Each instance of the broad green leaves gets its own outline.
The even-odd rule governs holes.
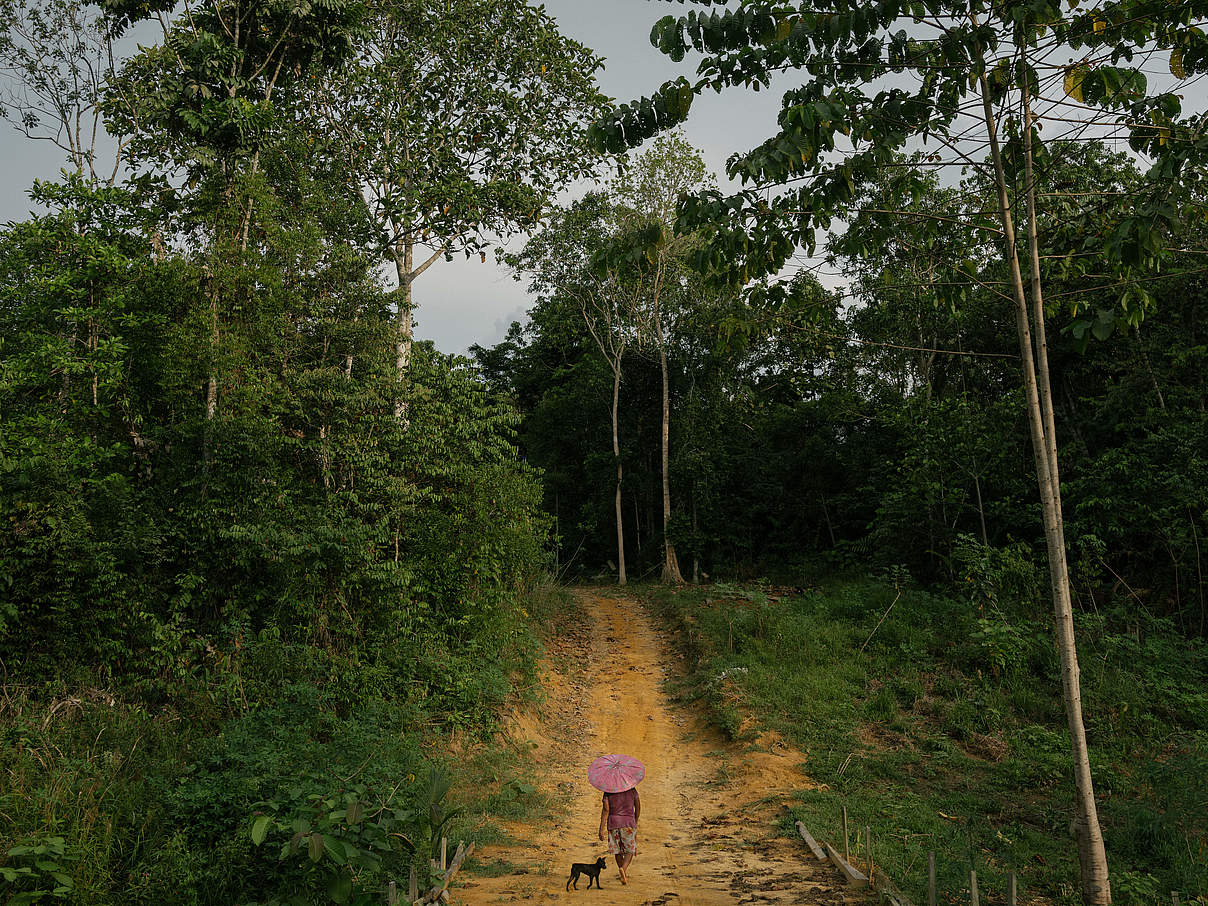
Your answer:
[[[650,98],[645,97],[618,108],[607,117],[593,124],[589,129],[588,138],[599,151],[610,154],[621,154],[659,131],[670,129],[687,120],[696,91],[684,77],[666,83]]]
[[[989,5],[885,0],[856,8],[846,3],[796,4],[752,2],[733,8],[662,17],[653,28],[650,41],[675,60],[690,50],[705,55],[690,90],[763,87],[776,71],[797,70],[804,84],[785,92],[777,133],[729,162],[728,173],[744,189],[727,197],[707,193],[683,202],[679,228],[707,233],[710,247],[696,261],[716,278],[734,285],[779,272],[796,249],[814,250],[819,234],[845,215],[859,190],[913,142],[934,136],[957,152],[940,154],[950,164],[976,165],[985,152],[985,125],[975,123],[983,76],[992,106],[1007,108],[1022,90],[1038,100],[1054,86],[1046,70],[1019,61],[1020,43],[1071,48],[1087,55],[1058,73],[1057,96],[1102,112],[1086,114],[1120,122],[1134,149],[1158,159],[1153,180],[1174,179],[1193,157],[1208,154],[1197,131],[1179,124],[1180,102],[1171,92],[1153,94],[1145,75],[1128,61],[1145,41],[1170,50],[1172,71],[1189,76],[1204,69],[1208,56],[1195,2],[1153,7],[1135,0],[1121,0],[1088,10],[1045,0],[990,9]],[[598,146],[615,152],[638,144],[676,120],[649,98],[622,106],[593,130]],[[1121,241],[1108,246],[1126,255],[1158,247]],[[1154,229],[1167,232],[1175,222],[1155,203]],[[932,22],[932,32],[923,35],[906,20]],[[884,88],[878,78],[896,74],[903,76]]]

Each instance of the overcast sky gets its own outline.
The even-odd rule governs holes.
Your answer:
[[[529,303],[524,288],[488,256],[487,261],[457,259],[435,264],[415,283],[417,337],[431,339],[445,352],[462,353],[473,343],[491,344],[502,338],[512,320],[522,320]],[[654,21],[669,11],[683,13],[681,5],[647,0],[546,0],[545,7],[558,21],[564,33],[586,44],[605,58],[605,68],[599,77],[603,91],[621,103],[653,92],[663,81],[690,72],[688,62],[674,64],[650,45],[648,37]],[[731,91],[718,95],[709,91],[697,99],[685,129],[686,137],[703,151],[707,162],[719,175],[729,154],[757,145],[774,131],[781,91]],[[0,122],[0,158],[5,176],[0,186],[0,223],[24,217],[30,206],[25,193],[35,178],[54,178],[62,162],[47,142],[31,142]],[[1186,106],[1203,109],[1205,94],[1202,84],[1189,87],[1195,102]],[[1150,74],[1161,75],[1162,65]]]

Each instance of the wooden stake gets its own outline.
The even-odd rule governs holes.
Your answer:
[[[847,810],[845,804],[842,808],[842,818],[844,842],[844,860],[850,864],[849,840],[848,821]]]
[[[441,871],[446,871],[448,866],[447,857],[447,840],[443,835],[441,839],[440,856],[440,867]]]
[[[1172,891],[1172,902],[1173,906],[1181,906],[1180,895],[1178,891]]]
[[[971,906],[979,906],[979,897],[976,871],[970,870],[971,896]]]
[[[867,874],[871,886],[873,879],[873,861],[871,837],[871,827],[866,825],[865,832],[865,844],[866,854]]]
[[[929,853],[928,891],[928,902],[929,906],[937,906],[936,867],[935,853],[933,851]]]
[[[418,899],[418,882],[416,868],[412,864],[410,874],[408,900],[409,903],[415,903]]]
[[[397,906],[398,900],[398,895],[395,882],[393,880],[389,882],[387,894],[387,900],[388,906]]]
[[[1017,880],[1015,872],[1011,872],[1008,876],[1008,906],[1017,906]]]

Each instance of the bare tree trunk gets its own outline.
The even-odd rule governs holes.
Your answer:
[[[635,518],[635,542],[637,551],[640,555],[642,545],[641,540],[640,503],[638,491],[635,486],[633,494]]]
[[[397,395],[394,407],[394,416],[401,421],[406,421],[407,407],[405,388],[406,375],[409,368],[413,342],[412,293],[414,258],[414,245],[407,236],[403,241],[402,258],[396,253],[394,257],[401,299],[396,317],[396,347]]]
[[[1078,804],[1077,841],[1082,872],[1084,901],[1093,904],[1109,904],[1111,900],[1109,876],[1104,842],[1098,818],[1081,704],[1079,670],[1073,621],[1061,501],[1055,424],[1046,340],[1035,203],[1036,192],[1032,147],[1032,115],[1028,93],[1024,90],[1024,151],[1032,284],[1033,315],[1039,375],[1039,396],[1042,408],[1051,476],[1051,529],[1058,556],[1050,567],[1061,657],[1064,692],[1074,760]]]
[[[980,479],[978,474],[974,474],[973,477],[983,545],[989,546],[984,507],[980,483]]]
[[[89,317],[89,326],[88,351],[93,360],[90,364],[91,376],[91,396],[93,408],[98,406],[98,374],[95,357],[99,347],[99,326],[94,317]]]
[[[1133,325],[1133,332],[1136,341],[1139,354],[1151,382],[1152,387],[1158,400],[1161,411],[1166,412],[1166,406],[1163,395],[1155,374],[1153,370],[1140,333],[1139,327]]]
[[[622,490],[623,467],[620,453],[618,431],[619,401],[619,390],[621,378],[619,363],[613,369],[613,389],[611,413],[612,441],[616,470],[615,509],[617,540],[618,585],[623,586],[627,584],[623,523]]]
[[[665,559],[662,577],[664,582],[679,584],[684,583],[674,546],[669,537],[668,531],[671,514],[671,500],[669,478],[669,423],[670,417],[668,368],[665,339],[662,327],[660,314],[656,305],[654,319],[659,350],[662,386],[661,460],[662,464],[662,500]]]
[[[826,497],[823,492],[821,499],[825,523],[827,529],[830,542],[832,549],[836,544],[836,540],[832,524],[830,519]]]
[[[319,458],[320,468],[323,484],[325,489],[330,490],[331,482],[330,459],[328,439],[328,428],[326,424],[321,424],[319,434]]]
[[[1076,832],[1084,901],[1093,906],[1108,906],[1111,901],[1107,862],[1094,796],[1080,697],[1080,684],[1062,517],[1058,467],[1047,356],[1036,231],[1031,145],[1031,114],[1026,89],[1024,93],[1024,155],[1029,227],[1033,306],[1036,334],[1033,338],[1001,153],[986,77],[982,75],[980,82],[996,181],[1000,218],[1004,232],[1005,253],[1013,288],[1028,418],[1042,507],[1058,646],[1062,667],[1062,685],[1075,769],[1076,791]]]

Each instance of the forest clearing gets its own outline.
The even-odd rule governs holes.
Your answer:
[[[411,902],[854,903],[867,895],[813,855],[800,826],[920,906],[1208,905],[1208,0],[0,0],[0,139],[7,168],[0,203],[0,906],[359,906]],[[627,886],[606,866],[603,890],[566,890],[566,870],[591,878],[603,843],[621,850],[637,832],[641,848]]]

